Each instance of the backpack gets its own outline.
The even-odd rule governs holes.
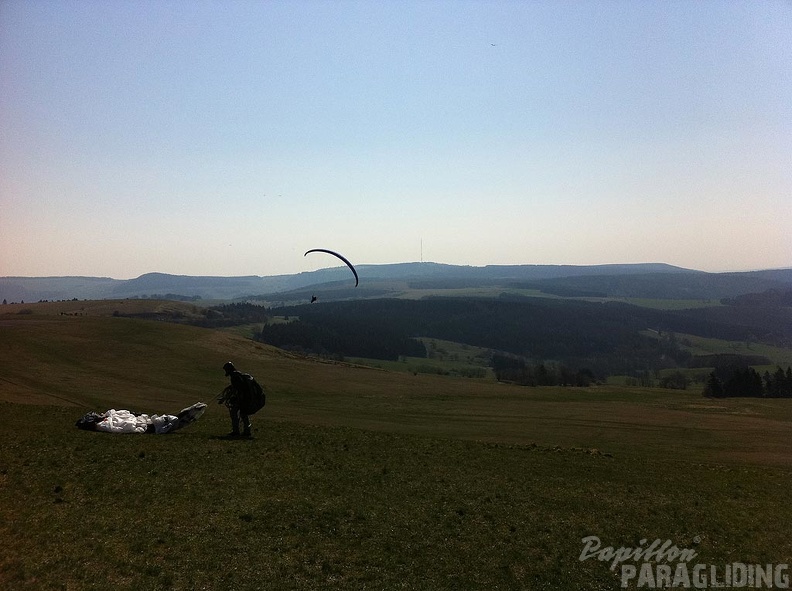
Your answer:
[[[253,415],[265,405],[266,401],[266,395],[262,386],[258,383],[254,377],[249,374],[241,374],[244,380],[248,391],[242,402],[242,410],[248,415]]]

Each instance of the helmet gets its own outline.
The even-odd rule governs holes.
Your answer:
[[[236,371],[236,369],[232,362],[229,361],[223,365],[223,369],[225,372],[226,376],[230,375],[231,372]]]

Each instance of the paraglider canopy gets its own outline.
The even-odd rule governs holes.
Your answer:
[[[358,275],[354,267],[350,262],[350,261],[340,254],[336,252],[330,250],[318,248],[316,249],[312,249],[307,251],[304,255],[305,256],[310,253],[317,252],[321,252],[329,254],[334,256],[338,258],[346,264],[350,269],[354,275],[355,279],[355,287],[357,287],[359,282]]]

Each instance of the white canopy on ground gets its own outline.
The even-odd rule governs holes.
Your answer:
[[[76,423],[79,428],[114,433],[150,433],[163,434],[172,432],[182,428],[194,422],[203,415],[207,407],[205,403],[200,402],[181,410],[177,415],[151,415],[122,410],[111,409],[103,413],[88,413]]]

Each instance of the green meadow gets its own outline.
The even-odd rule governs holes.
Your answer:
[[[699,392],[608,386],[585,388],[528,388],[498,383],[490,377],[468,378],[400,371],[297,357],[255,342],[238,333],[114,316],[119,307],[180,306],[171,302],[52,302],[2,308],[0,323],[0,589],[167,589],[190,590],[330,589],[620,589],[620,570],[595,557],[580,561],[584,536],[599,536],[603,546],[634,547],[658,539],[696,552],[695,564],[786,564],[792,556],[792,405],[789,400],[704,399]],[[73,425],[86,411],[124,408],[149,413],[173,413],[200,400],[211,405],[199,422],[171,435],[117,435],[80,431]],[[254,440],[224,440],[230,426],[226,411],[213,400],[227,382],[220,367],[228,360],[256,376],[268,391],[267,407],[254,417]]]

